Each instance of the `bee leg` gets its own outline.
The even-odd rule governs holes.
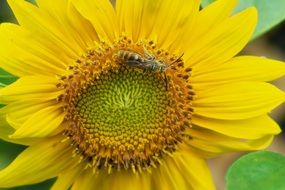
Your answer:
[[[168,80],[165,72],[164,71],[164,75],[166,87],[166,91],[168,91]]]
[[[146,74],[152,73],[147,69],[145,68],[144,70],[143,68],[143,73]]]
[[[144,52],[144,56],[145,56],[147,60],[153,60],[156,58],[144,47],[146,46],[143,46]]]

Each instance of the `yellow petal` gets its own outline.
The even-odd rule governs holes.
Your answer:
[[[82,190],[80,189],[89,190],[93,190],[99,187],[100,187],[100,190],[102,190],[102,186],[99,185],[101,180],[101,182],[105,180],[99,176],[102,176],[100,175],[94,175],[92,172],[92,170],[86,170],[82,175],[77,178],[75,182],[72,186],[71,190]]]
[[[179,35],[180,39],[177,39],[174,44],[174,47],[178,48],[178,49],[183,52],[188,50],[186,49],[192,48],[192,44],[199,43],[199,40],[205,36],[207,36],[209,31],[213,29],[223,21],[229,17],[234,8],[237,3],[237,0],[217,0],[205,8],[198,12],[198,13],[195,19],[195,26],[191,25],[187,26],[186,27],[183,32]]]
[[[0,36],[1,44],[0,51],[0,66],[11,73],[18,76],[27,75],[33,75],[42,74],[49,75],[60,74],[65,72],[66,64],[67,63],[63,61],[70,61],[62,55],[60,60],[58,57],[58,52],[62,51],[57,48],[45,46],[41,43],[35,40],[34,35],[23,28],[17,25],[8,23],[4,23],[0,25]]]
[[[70,0],[68,2],[68,9],[67,14],[73,25],[72,26],[77,29],[76,30],[78,37],[82,38],[81,40],[85,45],[85,47],[89,47],[93,45],[94,45],[94,41],[99,41],[98,35],[97,34],[91,22],[84,18],[78,11],[71,2]],[[54,4],[50,3],[52,4],[51,6]],[[52,1],[47,1],[50,2]]]
[[[199,40],[202,36],[207,36],[208,32],[212,30],[217,26],[220,24],[229,17],[230,17],[232,12],[237,4],[237,0],[216,0],[208,6],[200,11],[197,17],[197,20],[195,28],[192,34],[191,35],[191,39],[196,41],[197,44]],[[191,42],[194,43],[194,41]]]
[[[188,176],[191,180],[185,179],[183,175],[183,172],[187,172],[185,166],[183,169],[176,166],[174,160],[171,160],[170,162],[169,158],[164,165],[160,167],[159,167],[158,171],[154,171],[153,173],[153,177],[157,178],[156,179],[154,182],[156,188],[154,189],[161,189],[172,190],[172,189],[179,190],[177,189],[185,190],[192,189],[191,186],[192,179],[191,176]]]
[[[29,118],[34,114],[39,111],[47,107],[55,104],[57,102],[49,101],[45,102],[37,101],[31,101],[27,100],[29,101],[17,101],[10,104],[0,109],[0,113],[6,114],[7,119],[9,123],[12,127],[16,129],[20,127],[17,127],[22,124]],[[15,125],[11,124],[13,123],[17,125]]]
[[[135,42],[137,41],[139,36],[142,31],[141,30],[147,31],[145,30],[150,30],[149,28],[151,24],[153,21],[151,20],[147,22],[146,23],[146,18],[147,6],[146,6],[149,2],[148,0],[144,1],[140,0],[135,1],[127,0],[117,0],[116,3],[116,11],[118,16],[119,28],[120,33],[124,33],[128,36],[132,38]]]
[[[56,83],[57,85],[58,81],[55,77],[41,76],[28,76],[26,77],[22,77],[12,84],[2,89],[0,89],[0,102],[7,104],[15,101],[28,100],[36,99],[37,100],[49,100],[57,98],[62,92],[58,89],[56,87]]]
[[[24,123],[20,126],[20,128],[15,131],[16,132],[9,137],[12,138],[31,138],[35,137],[39,138],[41,137],[45,137],[52,134],[59,126],[63,121],[66,114],[67,113],[63,112],[63,108],[59,105],[52,105],[54,106],[47,107],[39,111],[34,114]]]
[[[199,190],[199,189],[203,190],[205,189],[210,190],[214,190],[215,188],[212,177],[210,172],[209,167],[206,161],[192,152],[191,151],[191,150],[186,148],[182,148],[182,150],[178,152],[179,156],[175,157],[174,161],[176,162],[177,166],[180,170],[184,171],[183,174],[185,179],[190,181],[192,188],[192,189]]]
[[[70,189],[70,188],[78,176],[81,175],[81,174],[84,169],[83,165],[81,164],[75,167],[71,168],[70,168],[58,175],[56,182],[53,185],[51,189],[52,190],[66,190]]]
[[[67,168],[71,166],[75,162],[72,158],[72,152],[70,149],[70,145],[68,144],[61,143],[62,136],[46,139],[31,146],[24,151],[7,167],[0,171],[0,187],[11,187],[30,184],[37,183],[54,177]]]
[[[145,171],[142,173],[137,175],[130,171],[121,170],[121,171],[112,170],[112,174],[109,174],[105,171],[101,171],[97,174],[93,174],[92,169],[86,171],[83,175],[79,177],[73,185],[71,190],[82,190],[80,189],[89,190],[99,189],[102,190],[142,190],[140,189],[147,190],[152,190],[150,178],[151,178],[151,174]]]
[[[192,152],[187,147],[183,146],[173,154],[173,156],[166,159],[165,163],[158,168],[153,171],[153,182],[156,188],[153,189],[177,190],[187,190],[191,189],[196,190],[205,190],[203,189],[211,190],[215,189],[208,166],[205,160],[199,157]]]
[[[211,118],[219,119],[232,120],[245,119],[267,114],[273,109],[284,101],[285,97],[285,93],[272,85],[264,82],[240,82],[236,83],[232,83],[220,86],[213,87],[197,93],[197,99],[193,100],[193,105],[195,114]]]
[[[216,67],[212,67],[201,69],[197,67],[192,71],[191,76],[192,76],[191,81],[192,84],[195,89],[205,89],[211,86],[215,86],[231,82],[246,81],[271,81],[285,75],[285,64],[282,62],[261,57],[247,56],[239,56],[232,59]]]
[[[70,2],[69,0],[62,0],[57,2],[55,6],[53,1],[45,0],[36,0],[37,4],[42,12],[43,12],[55,19],[58,24],[61,28],[61,32],[65,34],[65,37],[68,37],[68,40],[73,40],[70,42],[77,44],[84,50],[92,45],[94,45],[93,41],[98,39],[95,31],[91,23],[82,17],[79,13]]]
[[[154,40],[158,42],[159,46],[163,46],[170,45],[176,37],[180,35],[179,31],[180,32],[183,28],[187,22],[191,22],[198,12],[200,0],[190,0],[186,1],[180,0],[175,1],[167,0],[158,0],[154,1],[148,0],[139,0],[135,1],[127,0],[118,0],[116,3],[116,10],[118,14],[120,27],[120,31],[125,33],[129,36],[136,42],[139,38],[146,39],[150,39]]]
[[[203,117],[198,116],[194,115],[191,121],[196,125],[200,127],[208,129],[227,136],[232,137],[244,139],[256,139],[261,138],[266,135],[274,135],[278,134],[282,131],[281,130],[277,123],[267,115],[241,120],[222,120]]]
[[[158,46],[166,49],[173,43],[179,38],[181,34],[185,33],[184,27],[192,26],[199,9],[200,0],[179,0],[175,1],[171,0],[161,0],[159,4],[154,4],[158,1],[151,1],[152,6],[147,15],[149,20],[154,19],[154,24],[150,36],[148,36],[149,39],[153,39],[158,42]]]
[[[92,23],[100,39],[105,40],[111,40],[111,41],[115,40],[115,37],[118,37],[118,32],[117,19],[115,11],[110,1],[108,0],[83,0],[85,1],[79,0],[71,0],[72,3],[75,7],[80,13],[84,17]]]
[[[248,9],[236,15],[225,20],[221,23],[215,26],[212,30],[208,31],[206,35],[200,36],[196,43],[190,43],[183,57],[186,61],[186,65],[191,66],[195,68],[195,66],[202,68],[214,67],[215,65],[228,60],[237,54],[246,44],[249,40],[254,30],[257,20],[257,12],[255,8],[248,8]]]
[[[108,182],[103,185],[102,183],[102,190],[138,190],[142,189],[147,190],[151,190],[151,184],[150,177],[151,179],[151,174],[147,173],[148,172],[143,173],[138,176],[133,173],[129,171],[125,171],[121,172],[115,172],[113,176],[111,176],[111,175],[106,178]]]
[[[67,54],[71,57],[78,57],[83,50],[79,45],[75,42],[73,37],[69,35],[71,33],[66,32],[65,26],[67,26],[61,22],[59,22],[59,17],[53,17],[48,13],[34,5],[24,0],[7,0],[18,21],[21,26],[30,31],[34,34],[33,37],[41,41],[46,40],[50,46],[52,42],[53,44],[63,49],[63,52]]]
[[[9,126],[7,122],[6,123],[6,119],[5,116],[1,114],[0,117],[0,139],[2,139],[6,141],[9,141],[9,137],[8,136],[14,132],[14,129],[10,127]]]
[[[2,139],[8,142],[14,143],[16,144],[27,145],[25,146],[31,145],[35,143],[39,142],[39,139],[23,138],[25,139],[12,139],[8,137],[15,132],[15,131],[16,130],[9,126],[9,125],[6,120],[5,115],[0,114],[0,139]]]
[[[220,155],[228,152],[243,151],[250,151],[261,150],[267,148],[272,142],[274,136],[272,135],[268,135],[258,139],[252,140],[236,139],[232,139],[228,137],[212,132],[209,131],[209,134],[202,133],[196,130],[194,133],[192,129],[192,131],[188,133],[193,135],[193,139],[187,141],[187,144],[201,151],[201,155],[207,155],[207,157],[211,157]]]

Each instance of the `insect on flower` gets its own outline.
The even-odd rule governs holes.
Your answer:
[[[166,90],[167,88],[167,83],[166,70],[170,68],[170,66],[181,61],[181,59],[184,54],[183,54],[180,56],[175,60],[172,63],[168,64],[163,61],[156,59],[156,57],[147,50],[144,47],[144,55],[142,55],[139,53],[133,51],[127,50],[119,50],[117,55],[119,59],[128,65],[128,66],[135,67],[142,69],[145,71],[148,71],[158,73],[163,73],[164,75],[166,86]]]

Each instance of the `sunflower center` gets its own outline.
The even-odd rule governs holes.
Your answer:
[[[103,45],[96,50],[92,50],[70,67],[71,72],[69,76],[62,77],[58,87],[65,89],[65,93],[59,97],[59,101],[64,101],[67,114],[65,121],[68,125],[64,133],[70,139],[75,148],[75,153],[82,156],[94,170],[105,168],[110,172],[113,168],[118,170],[122,168],[137,171],[147,170],[160,164],[162,158],[176,150],[176,146],[184,137],[184,130],[191,125],[190,121],[192,112],[191,105],[193,94],[191,87],[188,83],[190,68],[184,68],[183,62],[175,56],[171,56],[166,52],[145,45],[133,44],[128,40],[118,42],[114,47]],[[177,59],[178,64],[168,68],[168,64]],[[145,55],[141,52],[146,52],[150,55]],[[137,62],[132,61],[136,56]],[[133,66],[138,63],[140,67]]]
[[[165,119],[165,114],[168,104],[168,97],[164,81],[160,79],[160,77],[148,75],[135,70],[125,70],[121,69],[119,72],[113,73],[109,73],[102,75],[99,79],[95,79],[91,85],[82,91],[76,103],[76,109],[80,117],[84,120],[90,131],[90,135],[93,135],[101,140],[108,139],[108,144],[117,144],[118,139],[126,139],[126,142],[121,145],[128,147],[129,145],[138,144],[138,139],[151,130],[155,130],[154,124],[155,126]]]

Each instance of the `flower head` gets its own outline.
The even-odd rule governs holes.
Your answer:
[[[265,58],[249,56],[235,56],[247,43],[255,27],[257,16],[255,8],[250,8],[232,16],[235,0],[219,0],[201,11],[199,0],[160,0],[156,1],[148,0],[131,1],[127,0],[117,0],[115,7],[107,0],[63,0],[54,2],[47,0],[36,0],[37,5],[33,5],[23,0],[8,0],[20,25],[6,23],[1,24],[0,33],[0,66],[20,78],[16,82],[0,90],[0,101],[7,106],[0,110],[2,122],[0,133],[1,138],[29,146],[11,164],[0,172],[0,188],[35,183],[54,177],[58,177],[52,189],[95,189],[214,189],[205,158],[231,151],[256,150],[268,147],[274,135],[280,132],[278,125],[267,115],[272,109],[284,101],[284,93],[272,85],[263,81],[271,81],[285,74],[285,67],[283,63]]]

